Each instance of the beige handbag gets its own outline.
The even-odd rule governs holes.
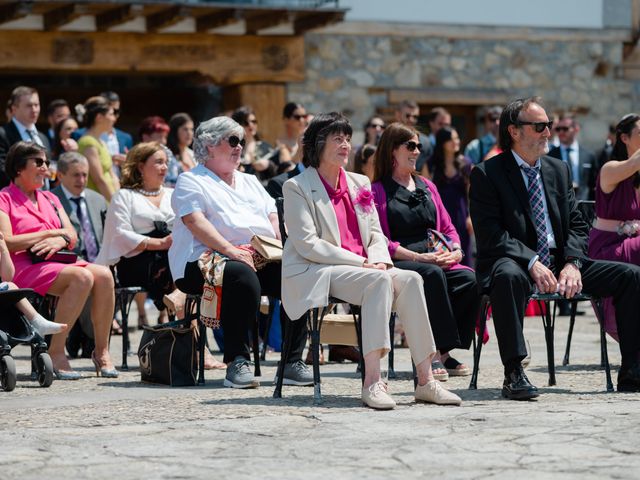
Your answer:
[[[282,242],[276,238],[272,238],[260,235],[254,235],[251,240],[251,245],[256,251],[260,255],[270,262],[282,260],[282,253],[283,249]]]

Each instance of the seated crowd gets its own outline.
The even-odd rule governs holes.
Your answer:
[[[277,304],[282,333],[288,328],[293,344],[282,374],[285,385],[312,385],[314,378],[302,357],[307,339],[306,313],[334,297],[361,308],[364,375],[361,400],[372,409],[391,409],[396,405],[381,375],[380,362],[396,341],[388,327],[392,309],[399,319],[398,336],[408,344],[417,375],[415,401],[458,406],[462,400],[440,384],[450,376],[470,375],[470,367],[453,358],[454,349],[470,349],[482,294],[489,295],[504,372],[503,397],[526,400],[539,395],[521,367],[527,352],[522,329],[527,300],[533,292],[558,292],[569,299],[581,291],[605,298],[606,330],[619,341],[622,361],[618,377],[618,391],[640,391],[640,314],[635,305],[640,294],[640,224],[637,197],[640,181],[640,116],[629,114],[618,123],[612,156],[586,186],[579,181],[581,165],[576,157],[578,124],[572,116],[562,116],[557,130],[536,96],[486,110],[485,135],[470,142],[464,152],[448,111],[437,107],[427,114],[430,136],[418,132],[419,106],[409,100],[398,106],[394,124],[372,115],[365,126],[364,144],[351,151],[352,126],[344,115],[333,112],[311,117],[300,103],[288,103],[283,110],[284,135],[273,146],[260,139],[256,114],[248,105],[195,125],[188,113],[176,113],[167,124],[161,117],[145,117],[135,147],[131,136],[115,128],[121,101],[112,91],[88,99],[80,109],[85,127],[81,130],[62,99],[50,103],[51,138],[34,130],[40,108],[37,90],[18,86],[10,99],[11,118],[0,132],[0,277],[0,291],[25,287],[57,298],[54,318],[47,320],[24,300],[15,305],[40,334],[53,334],[49,350],[58,380],[80,379],[64,351],[77,355],[73,331],[93,339],[82,351],[91,357],[98,375],[115,378],[118,374],[109,355],[109,337],[119,329],[114,314],[114,286],[141,286],[157,309],[183,318],[186,293],[219,301],[203,301],[201,315],[224,341],[223,365],[210,358],[208,366],[226,368],[224,386],[253,389],[260,384],[252,373],[247,332],[256,325],[263,295]],[[288,233],[281,261],[268,261],[251,245],[256,236],[282,239],[275,199],[284,198],[284,222]],[[591,230],[576,207],[579,198],[595,198],[597,220]],[[559,135],[558,158],[547,154],[553,130]],[[140,325],[145,324],[145,298],[139,299]],[[61,255],[60,251],[74,251],[78,258]]]

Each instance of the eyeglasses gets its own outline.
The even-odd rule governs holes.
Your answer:
[[[377,128],[375,129],[381,128],[379,129],[383,130],[387,127],[383,124],[379,124],[375,123],[377,124],[371,124],[367,125],[367,128]]]
[[[305,114],[303,115],[299,114],[295,114],[290,117],[293,118],[298,121],[300,121],[302,119],[306,119],[307,117],[307,115]]]
[[[226,139],[230,147],[234,148],[238,146],[239,145],[244,148],[245,144],[246,143],[244,139],[241,140],[238,136],[233,135],[231,136],[230,136]]]
[[[522,121],[518,120],[516,123],[517,126],[531,125],[534,129],[536,133],[541,133],[547,128],[551,130],[553,123],[552,121],[546,122],[534,122]]]
[[[410,152],[414,152],[416,149],[420,152],[422,152],[423,147],[422,143],[418,143],[413,141],[408,141],[403,143]]]
[[[559,127],[555,127],[555,131],[558,132],[565,132],[569,131],[569,127],[565,126],[557,126]]]
[[[47,168],[50,166],[50,162],[48,159],[44,159],[39,157],[33,157],[26,160],[33,160],[37,168],[41,168],[45,164]]]

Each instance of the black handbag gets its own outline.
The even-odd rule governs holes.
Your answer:
[[[197,372],[197,343],[195,333],[195,328],[190,321],[181,320],[153,326],[145,326],[138,352],[142,381],[173,386],[196,386]]]

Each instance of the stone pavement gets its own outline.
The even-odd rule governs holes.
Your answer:
[[[22,346],[14,349],[20,378],[14,392],[0,392],[0,479],[73,478],[307,478],[503,478],[514,473],[527,478],[636,478],[640,475],[639,394],[605,393],[605,376],[599,365],[599,335],[593,315],[578,317],[573,341],[571,366],[561,367],[568,323],[567,317],[560,317],[556,326],[557,387],[547,387],[546,355],[540,318],[527,318],[524,326],[534,354],[527,374],[543,392],[538,401],[516,402],[500,399],[501,372],[494,335],[483,351],[478,391],[467,391],[469,377],[451,379],[444,385],[458,393],[464,400],[462,407],[443,407],[414,403],[408,350],[398,348],[396,366],[400,379],[390,381],[390,389],[400,406],[392,412],[377,412],[364,408],[359,401],[360,380],[353,364],[321,366],[324,404],[314,407],[311,388],[285,387],[283,399],[272,399],[273,379],[278,354],[268,355],[261,389],[240,391],[222,388],[223,371],[208,372],[204,387],[171,388],[140,383],[137,367],[115,379],[95,378],[90,360],[72,360],[72,364],[85,375],[77,382],[56,381],[46,390],[28,379],[28,349]],[[608,341],[615,382],[619,356],[617,343]],[[113,337],[112,355],[119,360],[121,337]],[[456,357],[471,364],[471,352],[456,352]],[[137,347],[139,336],[136,332],[132,344]],[[137,365],[136,357],[130,357],[130,365]]]

